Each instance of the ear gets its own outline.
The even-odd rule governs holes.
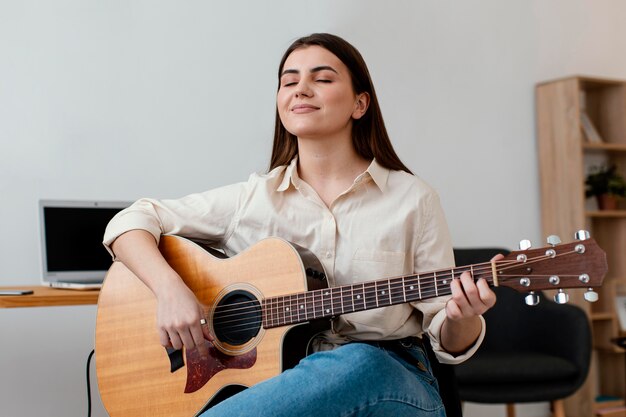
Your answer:
[[[356,98],[355,107],[351,117],[354,119],[360,119],[366,112],[369,106],[370,100],[370,96],[368,92],[364,92],[357,95]]]

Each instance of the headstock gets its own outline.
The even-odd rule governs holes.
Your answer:
[[[599,295],[592,288],[601,286],[608,269],[607,265],[606,254],[589,235],[587,231],[578,231],[575,236],[577,240],[573,242],[562,244],[557,236],[550,236],[548,240],[549,246],[531,250],[530,242],[526,240],[520,242],[521,250],[512,252],[503,259],[496,262],[497,285],[509,287],[521,292],[529,292],[525,302],[530,305],[537,305],[539,298],[534,292],[540,290],[556,289],[555,301],[560,304],[567,303],[568,295],[562,289],[567,288],[587,288],[584,298],[588,301],[593,302],[597,300]]]

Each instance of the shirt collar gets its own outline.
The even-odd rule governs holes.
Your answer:
[[[390,172],[390,170],[382,166],[374,158],[366,171],[373,180],[374,182],[383,193],[386,188],[388,179]]]
[[[384,192],[386,188],[388,178],[390,171],[386,167],[381,166],[374,158],[365,172],[355,179],[355,183],[362,181],[368,174],[381,191]],[[277,189],[278,192],[282,192],[287,190],[292,183],[297,190],[299,185],[300,181],[297,171],[297,165],[298,157],[296,156],[285,169],[283,179]]]
[[[281,192],[286,191],[292,183],[297,190],[300,180],[297,173],[297,164],[298,158],[296,155],[289,164],[284,171],[283,179],[278,187],[276,191]]]

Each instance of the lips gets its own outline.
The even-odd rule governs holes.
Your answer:
[[[297,104],[291,108],[291,111],[298,114],[305,113],[313,112],[314,111],[319,110],[319,107],[314,106],[309,104]]]

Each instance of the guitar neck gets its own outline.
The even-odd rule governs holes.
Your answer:
[[[416,274],[360,283],[268,298],[263,301],[263,328],[270,328],[305,322],[310,320],[333,317],[344,314],[443,296],[451,294],[450,283],[452,279],[457,278],[465,271],[469,271],[475,279],[484,278],[489,284],[493,285],[492,267],[490,263],[484,263]]]

